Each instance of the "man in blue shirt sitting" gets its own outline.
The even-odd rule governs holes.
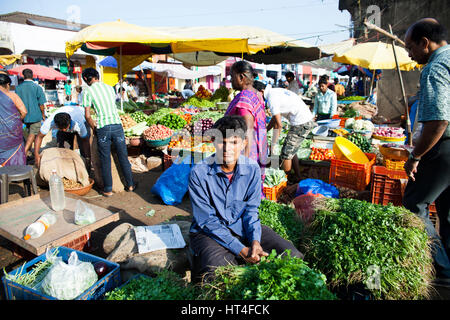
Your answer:
[[[291,256],[303,258],[302,254],[296,249],[292,243],[282,238],[271,229],[266,226],[262,226],[257,212],[261,201],[261,177],[259,165],[254,161],[241,154],[247,144],[246,135],[247,127],[244,119],[240,116],[225,116],[217,121],[212,128],[212,132],[216,153],[193,167],[190,174],[189,185],[189,191],[193,212],[193,220],[190,230],[190,246],[194,256],[193,263],[192,278],[195,283],[201,281],[204,274],[206,282],[213,277],[215,267],[231,264],[256,263],[274,249],[280,254],[287,249],[291,250]]]

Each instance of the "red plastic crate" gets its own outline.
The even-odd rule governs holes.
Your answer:
[[[370,184],[372,167],[375,163],[376,159],[376,155],[369,153],[365,153],[369,160],[369,162],[365,164],[359,164],[348,161],[335,159],[331,159],[330,171],[329,176],[329,183],[338,186],[346,187],[354,190],[361,191],[365,190],[368,185]]]
[[[393,205],[400,206],[402,205],[402,196],[403,198],[402,185],[400,179],[407,179],[407,174],[403,171],[398,171],[390,170],[383,166],[373,166],[372,171],[372,182],[371,187],[372,203],[386,205],[391,202]]]
[[[408,180],[405,170],[390,170],[383,166],[374,166],[372,170],[372,183],[371,187],[372,203],[385,205],[391,203],[397,206],[401,206],[405,187],[406,187],[406,183],[402,184],[400,179]],[[430,216],[432,216],[432,220],[434,223],[436,219],[434,216],[437,212],[434,202],[429,207]]]

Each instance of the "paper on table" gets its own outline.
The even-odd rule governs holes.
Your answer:
[[[183,238],[180,228],[177,224],[163,224],[165,225],[142,226],[134,227],[135,234],[138,247],[139,254],[146,253],[158,250],[167,249],[171,249],[184,248],[186,244]]]

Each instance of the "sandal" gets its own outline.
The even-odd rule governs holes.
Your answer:
[[[111,193],[107,193],[103,192],[102,195],[105,197],[112,197],[113,195],[112,191]]]
[[[129,192],[133,192],[137,189],[138,185],[137,181],[136,183],[134,183],[133,189],[130,190],[130,187],[127,187],[126,186],[125,191]]]

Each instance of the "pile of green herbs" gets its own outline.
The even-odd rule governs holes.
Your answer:
[[[430,285],[433,275],[433,268],[429,242],[423,221],[405,208],[391,205],[383,206],[353,199],[335,199],[326,198],[315,200],[315,218],[305,229],[304,241],[300,250],[305,253],[305,260],[309,262],[312,268],[319,270],[326,275],[331,289],[362,283],[367,284],[372,283],[371,292],[375,299],[397,300],[404,299],[410,300],[428,298],[430,293]],[[379,268],[378,278],[373,278],[375,268]]]
[[[152,277],[144,275],[137,276],[131,279],[125,284],[105,294],[105,300],[194,300],[198,298],[199,294],[198,288],[186,282],[175,272],[168,270],[164,270],[157,273],[155,277]]]
[[[289,250],[277,256],[274,249],[268,257],[262,257],[261,262],[257,264],[249,264],[241,266],[232,265],[222,266],[215,269],[215,276],[212,281],[203,285],[204,293],[202,299],[230,300],[333,300],[337,298],[328,289],[326,285],[326,279],[324,275],[308,267],[307,263],[301,259],[296,257],[291,257]]]
[[[57,256],[59,252],[58,247],[50,253],[46,253],[46,259],[38,262],[32,266],[32,270],[28,272],[24,269],[27,262],[25,262],[15,274],[10,274],[6,272],[5,268],[3,268],[5,279],[12,281],[20,285],[34,289],[40,291],[40,287],[41,283],[56,260]]]
[[[269,200],[263,199],[259,207],[259,217],[262,224],[269,227],[283,238],[292,242],[297,248],[300,243],[304,227],[294,208],[288,205],[274,202]]]

